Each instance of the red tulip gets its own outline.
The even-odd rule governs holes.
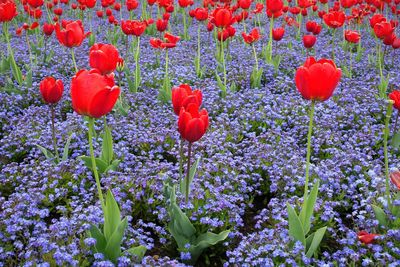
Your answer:
[[[385,22],[376,23],[373,28],[375,34],[379,39],[383,39],[388,36],[392,35],[394,29],[390,23],[391,22],[383,21]]]
[[[180,7],[185,8],[194,4],[193,0],[178,0],[178,3]]]
[[[306,100],[315,100],[324,101],[330,98],[334,90],[338,84],[341,76],[341,69],[337,68],[335,64],[332,60],[325,59],[321,59],[317,61],[312,57],[308,57],[304,64],[304,65],[298,68],[295,75],[295,80],[296,86],[298,90]]]
[[[306,30],[309,32],[314,32],[315,28],[316,28],[318,23],[314,21],[307,21],[306,24]]]
[[[376,236],[380,236],[377,234],[369,234],[369,233],[365,231],[361,231],[357,233],[358,239],[364,244],[369,244],[373,242]]]
[[[44,2],[43,0],[29,0],[27,1],[29,5],[33,8],[38,8],[42,6]]]
[[[109,44],[101,44],[95,43],[91,48],[89,53],[89,57],[90,65],[91,67],[99,70],[103,75],[108,74],[114,71],[120,58],[119,59],[119,55],[118,51],[113,45]]]
[[[168,20],[161,19],[157,19],[156,24],[157,31],[162,32],[164,32],[167,28],[168,24]]]
[[[394,101],[394,102],[393,106],[398,110],[400,110],[400,91],[396,90],[394,91],[389,94],[389,98]]]
[[[127,0],[126,3],[127,10],[130,11],[134,10],[138,7],[138,3],[139,4],[137,0]]]
[[[54,30],[54,25],[52,24],[44,23],[43,26],[43,33],[47,36],[51,36]]]
[[[54,104],[58,102],[61,98],[64,90],[64,86],[62,81],[61,80],[57,80],[53,77],[47,77],[41,81],[39,87],[40,87],[40,91],[43,99],[46,103]]]
[[[400,38],[396,38],[393,42],[392,44],[392,48],[395,49],[399,49],[400,47]]]
[[[160,49],[167,49],[175,47],[177,43],[180,39],[180,37],[172,35],[168,33],[165,33],[164,36],[164,41],[159,39],[153,38],[150,39],[150,43],[153,48]]]
[[[383,43],[388,46],[392,46],[393,43],[396,39],[397,38],[395,34],[393,33],[389,35],[388,35],[383,39]]]
[[[249,0],[239,0],[238,3],[239,7],[242,9],[249,9],[251,5],[251,2],[253,1]]]
[[[135,20],[128,20],[124,21],[121,21],[121,28],[123,32],[127,35],[134,35],[138,37],[139,37],[143,34],[146,29],[147,25],[146,22],[139,21]]]
[[[199,106],[194,103],[190,103],[186,108],[182,107],[179,116],[178,124],[178,128],[182,138],[192,143],[198,141],[205,133],[208,127],[209,123],[209,119],[207,111],[203,109],[199,112]]]
[[[192,91],[192,88],[187,84],[183,84],[178,87],[174,87],[172,90],[172,103],[174,111],[176,115],[179,115],[180,111],[182,107],[186,108],[190,103],[194,103],[198,106],[201,106],[202,100],[202,94],[200,90],[196,90]]]
[[[400,189],[400,171],[395,171],[394,173],[393,171],[390,175],[391,182],[396,186],[399,191]],[[398,95],[397,98],[397,100],[400,100],[398,97],[400,96],[400,95]],[[394,91],[397,92],[399,94],[400,94],[400,92],[398,91]],[[399,109],[399,107],[397,107],[395,108]],[[400,104],[398,103],[397,103],[398,105]]]
[[[247,44],[251,44],[257,41],[261,38],[261,36],[258,29],[256,28],[255,28],[248,34],[247,34],[243,32],[242,35],[242,36],[244,40]]]
[[[278,41],[279,41],[283,38],[285,31],[286,30],[282,27],[277,27],[279,28],[276,28],[272,30],[272,34],[273,40]]]
[[[232,19],[232,13],[229,9],[218,7],[220,8],[216,8],[213,13],[213,22],[217,28],[218,27],[223,28],[228,26],[231,25]]]
[[[386,18],[381,14],[374,14],[370,19],[370,27],[373,28],[374,28],[375,24],[386,21]]]
[[[284,4],[282,0],[267,0],[266,3],[266,8],[267,16],[270,17],[277,18],[282,15],[283,11],[282,11]]]
[[[54,14],[58,16],[60,16],[64,13],[63,12],[62,8],[57,8],[53,10]]]
[[[80,46],[85,38],[91,33],[89,32],[85,34],[84,31],[82,24],[80,20],[76,21],[73,21],[65,23],[64,22],[62,27],[66,29],[61,29],[59,23],[56,23],[55,28],[57,38],[60,43],[65,46],[70,48],[73,47]]]
[[[104,10],[97,10],[96,13],[97,17],[102,18],[104,14],[103,11]]]
[[[342,26],[344,24],[346,17],[345,13],[342,11],[331,11],[323,16],[323,19],[327,26],[331,27],[332,28],[338,28]]]
[[[312,48],[315,44],[316,42],[316,38],[317,40],[316,36],[312,35],[304,35],[303,38],[303,43],[304,47],[308,49]]]
[[[345,32],[345,37],[346,41],[350,42],[351,43],[358,43],[360,39],[360,35],[357,31],[347,30]]]
[[[115,86],[113,75],[103,76],[96,68],[91,70],[81,70],[72,78],[71,87],[71,96],[73,109],[79,114],[95,118],[98,118],[110,112],[114,106],[120,94],[120,90],[118,86]]]
[[[205,8],[196,8],[194,11],[194,16],[198,21],[202,21],[207,20],[208,16],[208,10]]]
[[[16,15],[17,17],[17,8],[15,2],[12,0],[1,0],[0,3],[0,22],[8,22],[12,20]]]

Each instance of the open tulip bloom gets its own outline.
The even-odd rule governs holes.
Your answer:
[[[259,69],[257,53],[255,47],[254,43],[259,40],[261,36],[258,29],[254,28],[249,34],[247,34],[243,32],[242,35],[244,40],[247,44],[251,45],[253,52],[255,61],[255,65],[251,74],[250,79],[251,83],[250,83],[252,88],[256,88],[261,86],[261,81],[263,70],[263,68]]]

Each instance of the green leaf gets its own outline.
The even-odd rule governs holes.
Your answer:
[[[41,150],[44,155],[45,155],[46,159],[54,159],[54,155],[49,151],[45,148],[37,144],[35,145]]]
[[[10,65],[9,61],[7,57],[2,57],[0,64],[0,72],[2,72],[9,71],[11,66]]]
[[[20,69],[17,65],[13,57],[14,56],[10,56],[10,59],[9,59],[13,76],[20,86],[21,84],[22,86],[23,82],[22,73]]]
[[[117,203],[110,189],[107,191],[106,200],[104,214],[104,234],[107,241],[110,242],[111,237],[113,234],[117,229],[120,224],[121,221],[120,216],[120,211]]]
[[[63,152],[62,160],[64,161],[68,159],[69,149],[70,144],[72,137],[72,135],[70,134],[64,147]]]
[[[371,205],[375,214],[376,218],[381,226],[385,226],[385,228],[388,224],[387,221],[387,217],[383,209],[378,206],[371,204],[373,205]]]
[[[88,38],[88,46],[91,47],[94,45],[95,41],[96,37],[95,39],[95,34],[93,33],[91,33]]]
[[[190,245],[189,252],[191,253],[192,259],[191,257],[191,262],[196,262],[199,256],[200,256],[204,249],[214,245],[226,239],[228,236],[230,232],[229,230],[225,230],[218,234],[216,234],[209,232],[202,234],[195,240],[191,246]]]
[[[96,243],[95,247],[97,251],[103,254],[106,246],[106,240],[104,236],[98,227],[94,225],[91,225],[91,227],[89,230],[90,236],[95,239],[96,239]]]
[[[104,173],[108,166],[103,160],[99,158],[95,158],[95,160],[97,168],[100,173],[100,174]],[[85,156],[80,156],[79,158],[84,161],[85,166],[89,168],[89,169],[93,171],[92,166],[92,164],[91,157]]]
[[[396,149],[400,147],[400,131],[399,131],[395,133],[392,138],[391,142],[391,146]]]
[[[147,248],[141,245],[139,246],[130,248],[123,253],[128,253],[132,254],[136,256],[138,261],[140,262],[144,256],[147,250]]]
[[[327,228],[326,226],[319,229],[314,233],[314,237],[312,240],[312,242],[306,254],[306,256],[310,258],[315,252],[318,248]]]
[[[179,207],[176,203],[171,203],[169,209],[171,220],[168,227],[170,231],[170,232],[174,237],[178,244],[178,248],[183,248],[188,242],[188,241],[192,239],[196,232],[196,230],[186,215]]]
[[[303,226],[304,233],[305,235],[309,232],[311,223],[311,217],[313,213],[318,193],[319,189],[319,181],[317,181],[314,186],[310,193],[310,194],[304,201],[302,207],[302,209],[299,216],[301,222]]]
[[[189,174],[189,190],[188,194],[190,194],[191,189],[191,185],[197,170],[199,162],[200,162],[200,158],[198,158],[193,164],[190,169]],[[184,195],[186,195],[186,178],[185,178],[181,181],[180,185],[181,193]]]
[[[105,126],[103,135],[102,148],[101,159],[108,165],[112,162],[113,156],[113,142],[111,132],[109,127],[107,126]]]
[[[114,262],[116,262],[117,258],[121,255],[121,244],[124,234],[125,229],[127,225],[127,219],[125,218],[121,221],[120,221],[115,230],[112,234],[108,240],[105,250],[105,256],[110,260]]]
[[[288,215],[289,229],[289,235],[295,239],[297,241],[301,241],[305,246],[306,244],[305,236],[304,232],[303,227],[295,211],[292,206],[288,203],[287,204]]]

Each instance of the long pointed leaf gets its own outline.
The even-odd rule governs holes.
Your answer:
[[[309,232],[311,223],[311,217],[313,213],[318,193],[319,187],[319,181],[317,181],[310,193],[310,195],[304,200],[303,204],[302,209],[299,216],[301,222],[303,226],[305,236],[308,232]]]
[[[110,164],[113,158],[113,142],[111,132],[109,127],[107,126],[105,126],[103,135],[102,148],[101,159],[108,165]]]
[[[118,259],[117,258],[121,255],[121,244],[124,234],[125,229],[127,225],[127,220],[125,217],[117,226],[117,227],[107,242],[107,244],[105,250],[106,257],[110,260],[114,262]]]
[[[120,224],[121,221],[120,216],[120,211],[117,203],[110,189],[107,193],[104,213],[104,234],[107,241],[108,242],[109,242],[111,237],[113,234],[117,229]]]
[[[327,228],[326,226],[319,229],[314,233],[314,237],[312,241],[311,245],[307,252],[306,256],[309,257],[311,257],[315,252],[318,248],[323,237]]]
[[[64,147],[62,159],[64,161],[68,159],[69,149],[70,144],[72,137],[72,135],[70,134]]]
[[[288,215],[289,227],[289,234],[297,241],[301,241],[305,247],[306,243],[305,236],[302,224],[297,215],[295,211],[292,206],[288,203],[287,204]]]
[[[96,239],[96,243],[95,247],[97,251],[104,254],[104,252],[106,245],[106,240],[104,236],[98,227],[94,225],[91,225],[91,227],[89,230],[90,236],[95,239]]]

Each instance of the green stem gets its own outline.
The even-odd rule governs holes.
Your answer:
[[[183,176],[182,178],[183,172],[183,146],[184,140],[181,136],[180,140],[179,157],[179,172],[180,180],[182,180]]]
[[[57,147],[57,145],[55,130],[55,113],[54,104],[50,104],[51,118],[51,126],[52,132],[53,146],[55,154],[58,163],[60,159]]]
[[[267,61],[270,62],[271,62],[272,58],[272,34],[274,22],[274,18],[272,17],[271,19],[269,33],[269,38],[267,48]]]
[[[258,70],[258,65],[259,67],[258,62],[258,60],[257,55],[254,44],[252,44],[253,53],[254,53],[255,62],[256,66],[255,64],[256,68],[257,72]]]
[[[184,27],[183,39],[185,39],[186,41],[187,37],[187,29],[186,16],[185,9],[183,8],[181,8],[181,12],[183,21],[183,29]]]
[[[75,49],[71,48],[71,53],[74,66],[76,74],[78,71],[78,70],[75,58],[74,50]]]
[[[197,45],[197,56],[198,60],[196,66],[196,71],[198,76],[199,76],[201,67],[200,60],[200,52],[201,54],[200,45],[201,32],[200,25],[201,25],[200,22],[198,26]]]
[[[99,197],[103,211],[104,213],[105,208],[103,195],[102,193],[101,186],[97,169],[94,153],[92,139],[93,138],[92,134],[94,131],[94,118],[90,117],[89,118],[89,126],[88,133],[89,145],[91,161],[92,165],[92,169],[95,177],[96,185]]]
[[[313,125],[314,111],[315,107],[315,103],[314,99],[311,103],[311,108],[309,114],[310,119],[309,124],[307,140],[307,146],[306,165],[305,183],[304,196],[304,201],[306,200],[308,193],[309,173],[310,162],[311,154],[311,141]]]
[[[135,55],[135,87],[136,91],[137,91],[140,85],[140,68],[139,64],[140,46],[140,37],[137,37],[137,45]]]
[[[336,29],[333,30],[332,39],[332,60],[334,60],[335,56],[334,49],[335,45],[335,41],[334,43],[335,37]]]
[[[393,106],[393,101],[389,100],[389,103],[387,109],[385,124],[384,137],[384,150],[385,170],[385,178],[386,194],[389,210],[391,206],[390,192],[389,175],[388,156],[388,137],[390,132],[389,129],[389,124],[392,112]]]
[[[189,198],[189,194],[190,182],[189,180],[190,170],[191,156],[192,142],[189,142],[188,149],[187,169],[186,178],[186,191],[185,200],[186,204],[188,204]]]
[[[225,58],[224,51],[224,47],[223,36],[221,33],[221,54],[223,67],[224,81],[224,88],[223,97],[225,97],[226,93],[226,86],[227,82],[226,71]]]

